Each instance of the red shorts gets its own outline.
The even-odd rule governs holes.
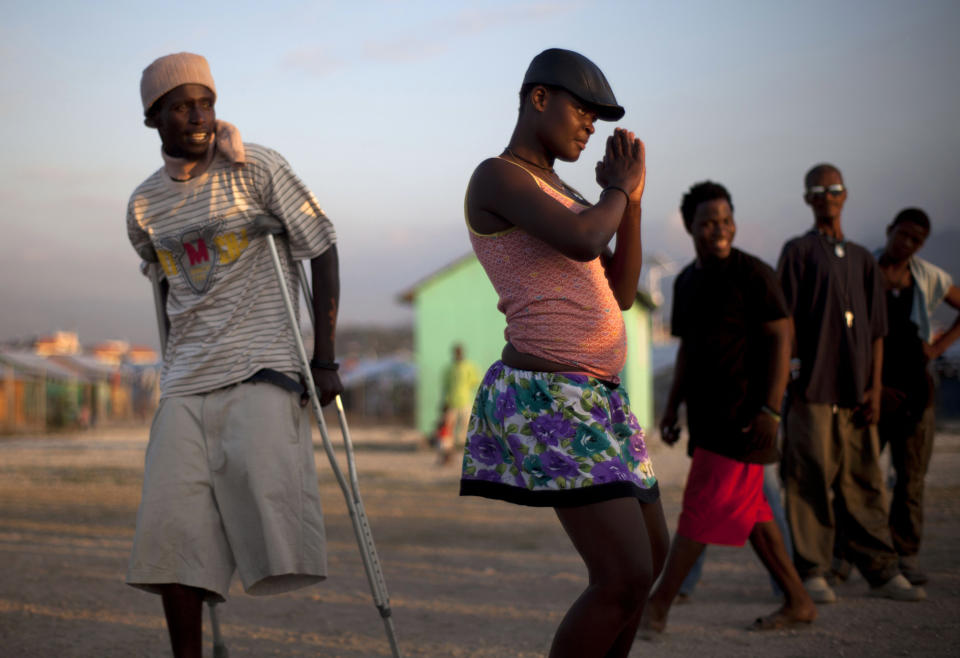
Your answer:
[[[743,546],[756,524],[773,520],[772,511],[763,492],[764,466],[760,464],[745,463],[696,447],[693,457],[684,493],[682,510],[678,523],[677,534],[701,543],[734,546]]]

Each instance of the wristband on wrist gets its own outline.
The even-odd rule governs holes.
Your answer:
[[[782,420],[780,414],[774,410],[770,406],[763,404],[759,410],[769,415],[775,419],[779,424]]]
[[[339,363],[332,361],[322,361],[312,357],[309,364],[311,368],[335,371],[339,370]]]
[[[608,186],[603,189],[604,193],[609,190],[616,190],[624,194],[629,205],[630,201],[630,195],[626,190],[621,187],[617,186]]]

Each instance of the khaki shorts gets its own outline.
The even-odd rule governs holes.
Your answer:
[[[163,398],[154,419],[146,454],[144,484],[126,583],[159,594],[158,584],[176,583],[211,591],[211,598],[223,600],[236,569],[247,593],[255,595],[279,593],[310,585],[326,578],[326,545],[311,435],[310,409],[299,407],[299,396],[268,383],[244,383],[200,395]]]

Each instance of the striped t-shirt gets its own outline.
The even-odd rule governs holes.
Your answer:
[[[263,367],[285,372],[299,372],[296,349],[264,236],[255,233],[253,219],[267,213],[283,222],[287,236],[277,241],[288,287],[296,301],[299,280],[289,258],[300,260],[319,256],[337,241],[334,228],[317,201],[279,153],[255,144],[245,144],[247,164],[239,168],[218,154],[202,176],[182,182],[172,180],[162,167],[136,188],[128,204],[127,225],[130,241],[144,260],[158,260],[171,287],[166,306],[170,324],[161,380],[162,397],[201,393],[243,381]]]

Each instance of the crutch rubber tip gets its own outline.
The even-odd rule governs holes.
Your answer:
[[[213,650],[213,658],[228,658],[229,656],[228,651],[226,646],[222,644],[218,645],[214,645]]]

